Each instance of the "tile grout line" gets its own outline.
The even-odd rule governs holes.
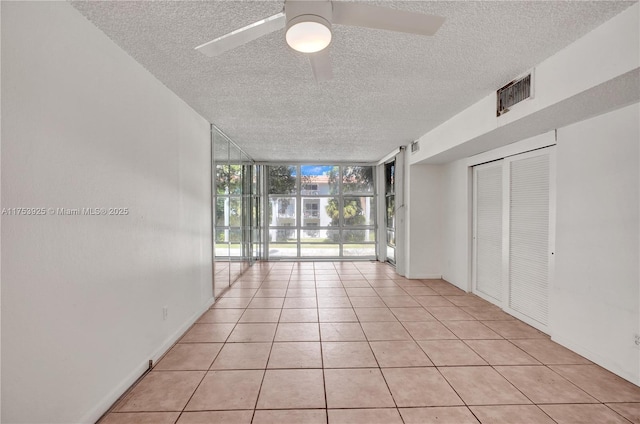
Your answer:
[[[584,393],[596,402],[581,402],[578,404],[593,405],[603,405],[607,407],[606,410],[610,412],[615,412],[615,416],[622,417],[625,421],[629,420],[623,415],[609,406],[609,405],[592,395],[576,383],[550,367],[553,365],[564,365],[562,364],[549,364],[540,360],[529,353],[522,347],[513,342],[516,340],[520,340],[516,335],[515,339],[504,336],[498,333],[501,338],[499,339],[486,338],[478,339],[465,339],[454,333],[455,340],[461,341],[464,346],[487,362],[485,365],[478,365],[480,367],[491,367],[493,372],[497,373],[498,375],[508,383],[510,387],[522,395],[524,399],[526,399],[531,403],[525,405],[535,406],[537,410],[542,412],[547,417],[553,421],[555,421],[548,413],[539,406],[542,405],[547,405],[544,403],[536,404],[529,397],[498,371],[497,367],[503,367],[505,370],[511,367],[545,367],[549,370],[562,381],[570,383],[573,388]],[[498,364],[500,363],[492,364],[473,348],[469,343],[476,340],[501,341],[499,340],[507,341],[511,347],[515,347],[524,354],[529,356],[539,363],[533,364]],[[273,271],[273,266],[271,266],[263,278],[255,293],[249,299],[249,303],[243,308],[237,308],[243,310],[242,314],[235,322],[231,330],[222,343],[222,346],[213,358],[207,370],[204,370],[204,375],[187,401],[181,411],[175,411],[178,412],[177,421],[184,417],[184,412],[191,412],[186,410],[187,405],[191,402],[193,397],[201,386],[208,373],[212,371],[211,368],[220,355],[224,347],[233,342],[229,341],[231,335],[236,329],[242,317],[250,309],[249,304],[255,299],[258,292],[264,285],[267,282],[268,274]],[[323,378],[323,384],[325,403],[325,416],[328,422],[329,417],[328,410],[329,410],[327,389],[325,373],[324,351],[323,346],[324,340],[320,328],[321,323],[319,314],[320,306],[320,299],[318,295],[318,287],[316,279],[315,269],[314,271],[314,288],[316,296],[315,303],[315,309],[318,314],[318,322],[317,320],[319,339],[320,355]],[[276,325],[276,332],[273,337],[267,358],[267,362],[264,366],[264,371],[252,413],[252,422],[255,418],[255,414],[257,410],[257,406],[263,387],[262,387],[266,377],[266,373],[272,353],[275,342],[275,336],[284,312],[284,303],[286,302],[288,290],[291,286],[291,279],[295,268],[291,268],[285,291],[283,302],[279,309],[278,319]],[[395,404],[395,410],[399,413],[399,408],[387,381],[377,356],[376,356],[371,344],[372,342],[364,331],[363,322],[356,314],[356,318],[360,328],[364,335],[364,339],[372,354],[377,365],[377,368],[382,375],[386,386]],[[398,316],[394,313],[389,305],[375,289],[377,299],[380,298],[385,305],[384,309],[389,310],[394,316],[397,322],[400,322],[401,326],[408,334],[413,343],[417,344],[421,351],[425,354],[427,358],[431,359],[424,349],[419,343],[415,336],[408,331],[405,324],[412,321],[401,321]],[[460,395],[441,371],[450,367],[465,367],[462,365],[444,365],[440,366],[433,364],[441,378],[443,378],[462,402],[467,410],[479,421],[481,421],[471,409],[469,405]],[[515,320],[498,319],[482,320],[478,319],[476,316],[466,311],[464,305],[459,305],[453,302],[452,307],[458,308],[468,313],[472,317],[461,321],[472,321],[473,321],[483,325],[493,331],[493,328],[486,325],[485,321],[497,322],[508,322],[513,321],[517,323],[521,321]],[[429,313],[427,307],[420,302],[414,297],[419,296],[426,296],[428,295],[412,294],[406,290],[405,286],[399,285],[397,280],[389,279],[393,281],[396,287],[400,288],[408,296],[415,301],[417,301],[420,306],[399,306],[396,308],[414,308],[424,310]],[[339,297],[346,297],[350,305],[350,309],[355,312],[355,307],[352,302],[352,298],[366,296],[350,296],[338,271],[338,278],[340,282],[341,288],[345,292],[344,296],[340,295]],[[436,296],[450,300],[445,296],[463,296],[455,301],[463,301],[462,297],[464,297],[467,293],[457,294],[446,294],[447,290],[444,290],[443,293],[437,292]],[[460,321],[456,319],[450,320],[443,319],[433,316],[434,321],[438,323],[451,331],[443,322],[454,321]],[[363,275],[356,265],[356,268],[360,274],[367,283],[372,288],[370,280]],[[475,406],[505,406],[508,404],[497,404],[495,405],[472,405]],[[289,409],[319,409],[317,408],[284,408],[284,410]],[[399,366],[397,367],[388,367],[391,368],[413,368],[410,366]],[[386,277],[375,275],[369,278],[378,278],[386,279]],[[525,338],[521,340],[539,340],[535,337],[534,337],[532,338]],[[332,262],[333,269],[337,272],[337,265]],[[422,281],[422,286],[432,288],[423,281]],[[157,370],[157,372],[170,371],[179,371],[177,370],[168,370]],[[141,413],[154,412],[150,410],[148,411],[135,411]],[[167,352],[167,353],[177,345],[180,339]],[[576,365],[571,362],[573,361],[567,361],[567,365]],[[375,406],[368,408],[362,408],[365,409],[375,409],[379,408]],[[215,307],[213,306],[203,313],[203,315]],[[562,405],[564,404],[553,403],[549,403],[549,405]],[[360,367],[351,367],[345,369],[356,369]],[[404,419],[400,413],[400,419],[404,422]],[[217,308],[215,309],[223,310],[228,308]],[[453,405],[445,405],[448,407],[456,407]],[[374,273],[372,271],[368,273],[370,276]],[[300,322],[306,322],[303,317]],[[185,333],[189,331],[193,327],[192,325]],[[284,368],[293,370],[299,368]],[[630,403],[628,402],[613,402],[616,403]],[[353,409],[351,408],[336,408],[339,409]],[[201,371],[199,370],[185,370],[188,371]],[[478,305],[477,308],[482,308],[483,306]],[[406,295],[394,295],[403,297]],[[473,305],[467,305],[467,307],[473,307]],[[476,365],[468,365],[469,367],[476,366]],[[193,342],[196,343],[206,343],[204,342]],[[416,406],[415,408],[424,408]],[[200,318],[193,324],[197,323]],[[406,286],[410,288],[414,286]],[[309,308],[301,308],[305,310]],[[424,321],[428,323],[432,321]],[[207,344],[214,342],[206,342]],[[232,410],[224,410],[228,412]],[[358,293],[357,289],[355,292]]]
[[[254,405],[252,413],[251,422],[254,421],[258,403],[262,390],[264,382],[266,375],[268,365],[275,341],[275,336],[276,338],[277,331],[279,324],[279,319],[282,313],[282,308],[280,308],[280,312],[278,320],[271,344],[271,345],[267,359],[258,391]],[[289,281],[287,281],[287,288],[288,290]],[[286,295],[286,289],[285,291],[285,297]],[[284,305],[284,299],[283,301],[283,307]],[[262,284],[259,286],[262,287]]]
[[[624,416],[619,412],[616,410],[612,408],[607,404],[603,402],[602,405],[603,405],[608,408],[608,410],[612,411],[622,418],[626,420],[631,424],[633,424],[633,422],[628,418]],[[620,402],[623,403],[627,403],[625,402]],[[617,402],[612,402],[615,403]],[[544,410],[543,411],[544,413]]]
[[[320,357],[322,369],[323,389],[324,393],[325,409],[325,414],[326,422],[329,423],[329,408],[327,390],[325,370],[324,357],[323,341],[321,329],[320,325],[319,306],[317,287],[317,282],[315,285],[316,298],[316,302],[318,314],[318,325],[319,337]],[[314,283],[316,282],[315,275],[315,263],[314,266]]]
[[[262,280],[256,291],[250,299],[246,306],[244,307],[244,311],[234,326],[234,327],[227,337],[224,343],[217,356],[222,352],[229,339],[237,327],[240,322],[240,321],[248,309],[250,304],[256,296],[257,293],[260,288],[264,282],[264,278]],[[266,368],[264,373],[263,371],[263,374],[260,387],[260,389],[258,390],[258,394],[256,398],[256,405],[258,400],[258,399],[262,385],[262,381],[264,380],[264,375],[266,371]],[[253,421],[253,416],[255,413],[255,408],[255,404],[253,409],[251,421]],[[215,362],[215,360],[214,360],[211,365],[209,369],[213,366],[213,362]],[[270,272],[270,268],[269,270],[266,275]],[[236,282],[238,281],[237,279]]]

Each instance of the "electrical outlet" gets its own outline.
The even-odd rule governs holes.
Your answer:
[[[162,314],[163,320],[167,320],[168,316],[168,306],[164,306],[162,310]]]
[[[640,346],[640,335],[636,334],[634,336],[634,341],[637,346]]]

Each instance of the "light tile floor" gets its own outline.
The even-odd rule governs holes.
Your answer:
[[[101,424],[152,423],[296,424],[311,423],[390,423],[640,423],[640,388],[618,377],[550,340],[546,335],[501,311],[496,307],[441,280],[408,280],[397,275],[391,266],[371,262],[257,263],[239,279],[128,394],[119,401]]]

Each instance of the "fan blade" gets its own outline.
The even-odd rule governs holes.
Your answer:
[[[386,8],[359,3],[355,3],[338,1],[333,1],[333,23],[338,24],[363,27],[430,36],[435,34],[443,23],[445,18],[437,16]]]
[[[284,28],[286,21],[284,12],[282,12],[267,18],[231,32],[199,46],[195,47],[195,49],[210,57],[216,56],[275,31]]]
[[[309,58],[314,75],[317,82],[321,82],[330,80],[333,78],[333,74],[331,62],[329,52],[329,48],[326,48],[318,52],[309,54]]]

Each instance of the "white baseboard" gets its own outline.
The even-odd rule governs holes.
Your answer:
[[[407,278],[410,279],[442,279],[442,275],[440,274],[419,274],[415,275],[407,275],[406,279]]]
[[[622,369],[611,362],[606,358],[585,348],[579,344],[563,337],[559,337],[551,333],[551,340],[569,349],[611,372],[632,383],[640,386],[640,377]]]
[[[100,402],[81,419],[80,422],[91,424],[96,422],[144,373],[148,370],[149,366],[148,362],[150,358],[154,365],[177,341],[197,320],[204,312],[209,309],[214,302],[213,297],[204,304],[182,325],[172,334],[152,353],[151,357],[146,358],[143,363],[136,367]]]
[[[470,287],[462,287],[459,285],[448,280],[447,279],[447,278],[443,276],[442,279],[452,285],[462,290],[467,293],[471,293],[472,291]]]
[[[194,314],[163,343],[152,355],[150,359],[153,361],[153,365],[155,366],[156,362],[168,351],[189,328],[199,319],[201,315],[209,309],[213,304],[215,300],[214,298],[211,298]]]

